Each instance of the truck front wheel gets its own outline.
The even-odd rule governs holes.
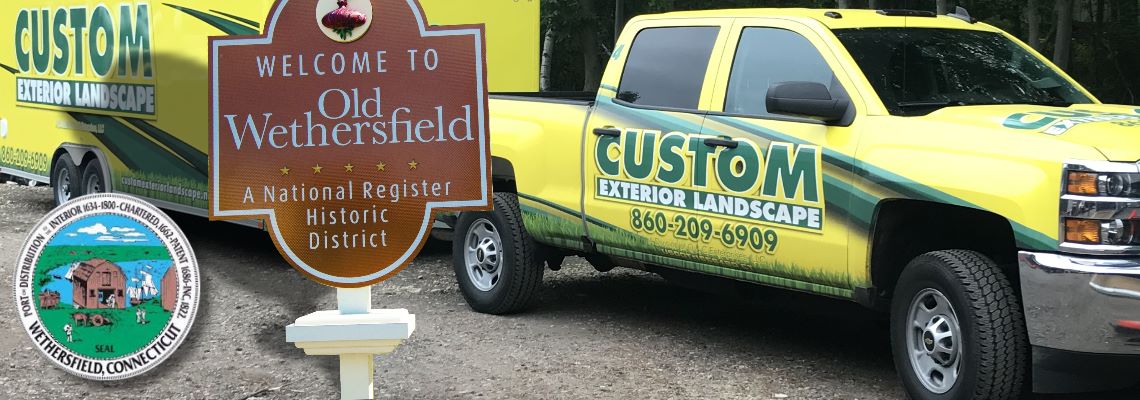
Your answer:
[[[54,203],[57,207],[71,199],[82,195],[80,188],[80,181],[76,165],[72,161],[69,155],[64,153],[57,158],[52,171],[51,180]]]
[[[948,250],[927,253],[917,257],[908,264],[900,276],[891,304],[891,339],[896,368],[910,398],[918,400],[997,399],[1016,399],[1021,395],[1027,368],[1027,336],[1020,303],[1010,283],[994,262],[982,254],[964,250]]]
[[[530,305],[535,297],[542,280],[544,268],[536,252],[537,245],[525,230],[516,195],[511,193],[494,193],[494,210],[490,212],[465,212],[460,214],[454,231],[453,246],[453,264],[460,289],[469,306],[475,311],[491,314],[505,314],[520,311]]]

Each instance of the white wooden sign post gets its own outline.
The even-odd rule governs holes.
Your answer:
[[[337,288],[338,310],[318,311],[299,318],[286,328],[286,341],[294,344],[308,355],[337,355],[340,359],[341,399],[374,399],[374,356],[390,353],[404,340],[409,338],[415,327],[415,316],[404,309],[372,309],[370,286],[361,288]]]

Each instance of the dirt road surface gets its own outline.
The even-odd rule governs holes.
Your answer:
[[[656,275],[624,269],[599,274],[581,260],[571,258],[560,272],[547,271],[540,303],[530,312],[506,317],[477,314],[468,309],[456,287],[448,242],[433,242],[403,273],[372,288],[376,308],[407,308],[417,316],[417,328],[411,339],[390,355],[377,358],[377,382],[380,398],[423,399],[897,399],[903,398],[890,356],[885,324],[854,304],[772,289],[760,290],[748,300],[673,286]],[[336,308],[334,290],[306,280],[282,260],[262,231],[186,216],[176,217],[193,244],[203,276],[203,300],[191,335],[173,357],[146,375],[123,382],[105,383],[84,381],[55,368],[36,351],[20,327],[11,298],[13,266],[28,229],[52,207],[48,189],[0,184],[0,395],[4,399],[329,399],[338,397],[338,367],[333,357],[311,357],[284,341],[285,326],[298,317],[317,310]],[[1050,400],[1120,397],[1121,393],[1041,398]]]

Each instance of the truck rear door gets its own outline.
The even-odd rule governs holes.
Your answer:
[[[730,31],[728,48],[735,49],[724,53],[711,102],[714,109],[707,116],[700,135],[732,141],[714,156],[717,185],[709,185],[696,206],[703,211],[698,213],[712,222],[714,237],[703,254],[695,255],[697,261],[733,270],[728,275],[766,283],[849,298],[848,249],[852,229],[866,230],[866,223],[851,217],[850,204],[853,161],[847,154],[854,154],[857,136],[851,127],[862,106],[850,88],[855,88],[824,37],[803,23],[782,19],[738,19]],[[794,81],[816,82],[828,87],[833,97],[856,98],[844,121],[828,124],[812,119],[776,114],[767,110],[766,93],[773,84]]]
[[[584,145],[583,176],[585,224],[589,236],[600,252],[650,263],[683,267],[692,254],[700,253],[705,244],[677,233],[687,226],[686,192],[693,178],[690,148],[696,148],[699,157],[708,154],[707,147],[698,136],[711,103],[713,86],[732,20],[725,18],[695,19],[634,20],[626,29],[614,52],[602,82],[595,108],[586,126]]]

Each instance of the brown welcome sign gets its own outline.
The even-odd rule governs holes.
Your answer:
[[[263,219],[279,251],[295,268],[321,283],[338,287],[359,287],[376,283],[397,273],[419,252],[433,223],[433,212],[489,208],[490,178],[484,35],[483,26],[428,27],[420,4],[413,0],[278,0],[267,19],[265,36],[211,38],[211,70],[210,219]]]

